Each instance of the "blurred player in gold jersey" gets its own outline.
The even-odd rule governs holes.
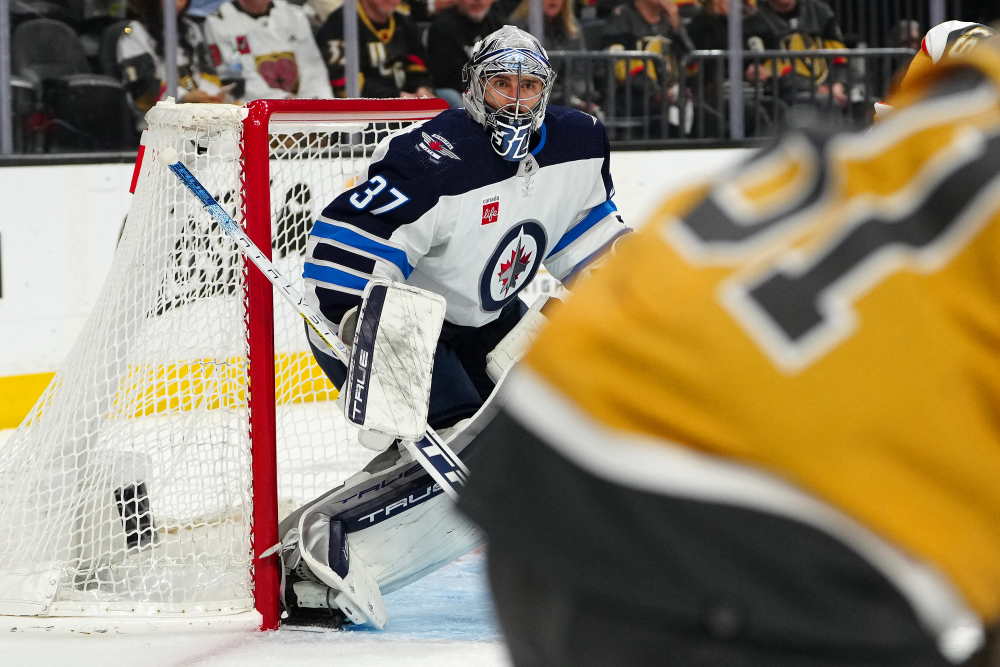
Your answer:
[[[893,99],[899,95],[908,93],[915,82],[923,78],[927,71],[944,61],[967,54],[978,45],[996,36],[996,30],[982,24],[952,20],[942,23],[932,28],[922,39],[920,49],[909,65],[904,76],[897,87],[884,102],[875,104],[876,120],[885,120],[893,111]]]
[[[734,667],[932,667],[985,665],[1000,614],[1000,52],[993,41],[916,76],[896,99],[896,113],[872,131],[852,135],[800,130],[708,187],[677,195],[557,312],[507,388],[504,411],[481,436],[463,508],[489,535],[489,577],[515,665]]]

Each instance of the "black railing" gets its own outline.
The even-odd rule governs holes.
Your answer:
[[[678,112],[672,112],[673,98],[680,90],[676,84],[676,62],[659,54],[642,51],[597,52],[593,51],[549,51],[548,56],[557,76],[550,103],[580,108],[601,118],[606,126],[611,140],[662,140],[671,136],[680,137]]]
[[[870,48],[897,47],[902,46],[896,34],[901,22],[916,22],[918,26],[918,39],[930,28],[931,12],[931,0],[825,0],[834,11],[848,46],[865,46]],[[944,19],[958,19],[963,17],[962,0],[944,0]]]
[[[874,104],[885,96],[898,72],[908,64],[915,52],[909,49],[848,49],[844,50],[780,51],[743,52],[744,76],[739,87],[743,98],[745,136],[749,138],[774,136],[787,123],[794,108],[801,107],[822,113],[825,122],[846,129],[857,129],[872,124]],[[729,97],[731,88],[727,75],[729,51],[695,51],[685,57],[680,68],[680,89],[690,89],[694,116],[690,123],[689,139],[716,140],[729,138]]]
[[[613,145],[634,147],[644,142],[649,148],[695,142],[726,142],[730,140],[729,107],[728,51],[693,51],[679,63],[660,54],[639,51],[599,52],[554,51],[548,54],[558,74],[551,102],[583,109],[603,119]],[[744,101],[745,137],[750,139],[774,136],[787,124],[794,110],[803,107],[819,111],[833,123],[845,128],[859,128],[872,123],[874,103],[884,98],[898,72],[907,66],[915,51],[908,49],[850,49],[846,50],[779,51],[744,52],[744,75],[738,88]]]

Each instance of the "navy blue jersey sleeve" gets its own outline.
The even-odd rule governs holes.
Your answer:
[[[376,149],[364,181],[345,191],[326,207],[315,222],[309,237],[303,275],[306,285],[306,298],[334,331],[339,331],[339,324],[347,311],[360,304],[362,293],[369,280],[374,277],[406,281],[418,259],[428,250],[434,231],[434,208],[438,199],[437,187],[410,153],[415,142],[412,133],[403,132],[388,139]]]

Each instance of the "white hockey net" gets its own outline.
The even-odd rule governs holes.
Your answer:
[[[168,145],[178,151],[186,165],[239,221],[243,208],[241,157],[244,110],[226,105],[159,105],[150,114],[143,169],[110,275],[80,338],[38,403],[0,453],[0,614],[53,616],[126,615],[151,616],[234,614],[254,608],[252,557],[252,477],[246,368],[247,337],[243,266],[238,250],[176,178],[151,158]],[[281,516],[356,473],[369,458],[333,402],[336,392],[311,357],[300,318],[277,296],[274,302],[278,479]],[[324,206],[358,179],[377,140],[411,121],[340,122],[333,116],[326,122],[271,127],[270,154],[272,257],[282,273],[300,283],[308,229]]]

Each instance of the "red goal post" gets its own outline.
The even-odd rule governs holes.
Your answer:
[[[275,410],[275,370],[273,361],[255,365],[254,359],[274,360],[274,309],[272,285],[244,258],[245,288],[249,366],[249,403],[252,458],[254,510],[253,523],[254,586],[256,607],[262,618],[261,630],[276,629],[280,623],[280,562],[277,553],[262,559],[260,555],[278,542],[278,493]],[[441,98],[425,99],[265,100],[256,100],[245,105],[249,116],[244,120],[241,178],[244,228],[251,240],[271,258],[272,238],[272,210],[270,176],[272,124],[287,123],[301,125],[331,121],[418,121],[428,119],[447,109],[448,105]]]

